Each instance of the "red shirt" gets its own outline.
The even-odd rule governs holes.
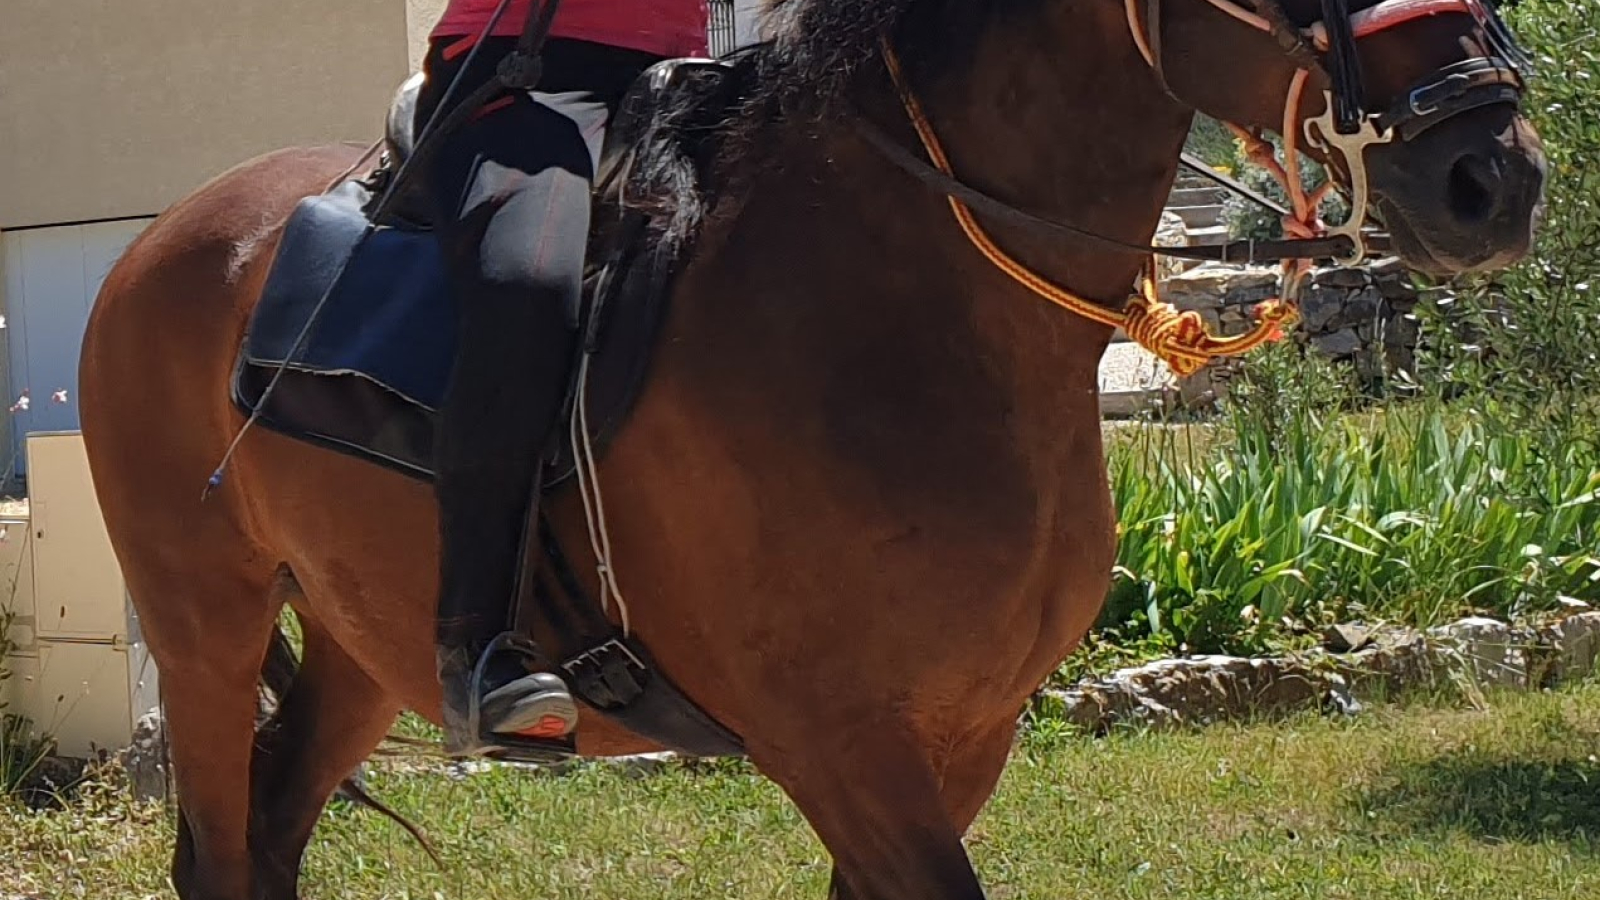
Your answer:
[[[562,0],[551,27],[550,37],[582,40],[631,49],[665,57],[700,56],[707,54],[707,19],[706,0]],[[491,18],[502,0],[451,0],[432,33],[436,39],[478,35]],[[532,0],[511,0],[492,32],[496,36],[515,36],[521,34]]]

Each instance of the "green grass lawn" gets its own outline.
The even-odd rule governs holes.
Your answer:
[[[1282,724],[1214,728],[1193,734],[1035,739],[1021,747],[997,795],[970,835],[969,846],[992,898],[1361,898],[1594,898],[1600,889],[1600,684],[1550,694],[1496,697],[1487,711],[1424,705],[1380,708],[1349,722],[1306,717]],[[503,769],[457,781],[438,775],[374,773],[373,788],[429,832],[448,862],[442,872],[392,824],[348,807],[331,810],[309,856],[306,898],[610,898],[823,897],[829,863],[807,827],[776,789],[737,764],[632,777],[592,767],[564,777],[532,777]],[[169,898],[164,878],[172,825],[159,806],[135,807],[114,793],[91,791],[63,811],[36,813],[0,806],[0,897]]]

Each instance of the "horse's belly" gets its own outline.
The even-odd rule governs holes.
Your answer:
[[[633,621],[667,671],[738,730],[769,719],[774,703],[796,708],[826,708],[870,722],[892,708],[945,732],[966,728],[972,720],[1010,716],[1090,626],[1102,602],[1111,564],[1110,521],[1102,482],[1060,489],[1061,497],[1017,510],[1011,522],[964,518],[958,509],[927,517],[887,514],[830,485],[801,461],[744,454],[762,465],[740,464],[715,442],[701,441],[692,456],[675,456],[676,439],[642,430],[634,439],[620,441],[603,481],[619,580]],[[568,509],[567,534],[581,543],[581,522]]]

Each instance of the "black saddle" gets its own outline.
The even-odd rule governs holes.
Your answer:
[[[422,79],[415,75],[400,86],[389,111],[381,161],[373,170],[302,201],[291,215],[237,357],[231,391],[236,407],[264,428],[417,478],[430,482],[438,415],[454,354],[455,327],[442,256],[418,188],[400,178],[400,192],[386,196],[418,149],[412,126]],[[596,454],[623,423],[645,379],[676,276],[692,245],[697,211],[705,207],[720,124],[738,93],[732,60],[665,61],[647,70],[624,98],[609,132],[597,175],[584,292],[584,350],[589,362],[587,413]],[[561,641],[547,654],[567,671],[575,693],[597,710],[663,745],[702,757],[742,753],[741,741],[683,696],[657,669],[638,640],[620,633],[585,592],[542,520],[535,538],[551,564],[522,598],[521,614],[560,623]],[[551,454],[543,490],[551,490],[576,470],[569,442],[562,440]],[[574,415],[572,378],[561,433]]]

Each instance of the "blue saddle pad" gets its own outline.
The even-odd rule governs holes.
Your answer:
[[[357,182],[349,182],[328,193],[303,200],[288,220],[278,254],[268,276],[243,349],[247,364],[275,368],[286,360],[294,370],[334,376],[352,375],[365,378],[428,410],[439,409],[452,362],[456,321],[447,291],[442,253],[432,232],[385,227],[370,229],[362,208],[370,193]],[[297,352],[296,343],[314,312],[317,317]],[[315,306],[327,293],[327,302],[318,313]]]
[[[274,429],[402,469],[412,475],[430,477],[433,433],[452,365],[456,327],[440,246],[430,231],[371,226],[363,208],[372,195],[365,185],[352,179],[330,191],[301,201],[286,222],[283,237],[249,325],[234,375],[234,401],[245,410],[260,408],[261,421]],[[262,399],[280,368],[285,369],[263,406]]]

